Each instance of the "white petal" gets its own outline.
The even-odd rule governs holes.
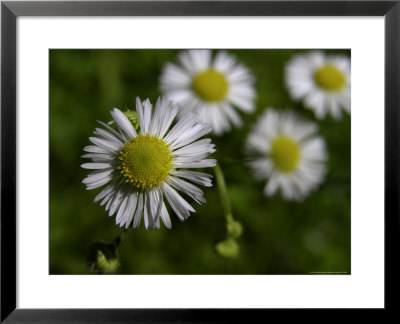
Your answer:
[[[100,201],[102,199],[115,190],[114,185],[111,184],[104,189],[95,197],[94,202]]]
[[[154,190],[149,191],[149,194],[152,202],[151,205],[152,216],[155,224],[159,224],[159,219],[161,211],[162,205],[162,195],[160,191],[156,189]]]
[[[153,217],[151,206],[155,203],[151,198],[149,194],[149,192],[144,192],[144,224],[146,229],[153,229],[154,227],[154,215]]]
[[[195,186],[181,179],[170,176],[166,181],[173,187],[178,190],[189,196],[193,199],[199,204],[204,203],[206,202],[204,198],[203,197],[204,194],[202,190]]]
[[[102,201],[101,200],[100,206],[102,206],[108,202],[109,202],[113,199],[114,193],[115,192],[110,192],[112,193],[107,194]],[[108,210],[107,207],[108,203],[106,206],[106,210]]]
[[[139,192],[137,200],[137,205],[135,214],[133,224],[133,228],[137,228],[140,224],[141,217],[143,212],[143,194]]]
[[[214,148],[215,144],[209,144],[211,143],[211,139],[207,138],[192,143],[176,150],[172,150],[174,151],[172,152],[174,156],[184,155],[202,153],[207,152],[211,153],[215,152]]]
[[[125,196],[118,210],[116,217],[116,224],[120,224],[122,216],[125,212],[125,208],[126,208],[128,202],[129,196]],[[121,226],[123,225],[122,223]]]
[[[104,127],[112,134],[116,137],[120,139],[123,142],[128,142],[129,140],[130,139],[126,138],[124,134],[118,132],[105,123],[100,121],[96,121],[99,123]]]
[[[200,123],[195,125],[184,133],[172,143],[170,144],[171,146],[174,150],[191,143],[195,141],[201,137],[202,136],[209,133],[212,129],[206,126],[207,125],[201,124]]]
[[[129,119],[120,110],[116,108],[114,108],[111,112],[111,114],[116,123],[118,128],[123,135],[129,140],[132,138],[137,136],[137,133]]]
[[[102,171],[104,170],[95,171],[89,174],[82,182],[82,183],[86,184],[90,184],[98,181],[105,178],[109,178],[109,177],[112,173],[114,171],[113,169],[109,169],[109,170]]]
[[[147,99],[141,103],[139,98],[137,98],[136,104],[136,108],[138,115],[140,126],[140,130],[141,134],[144,134],[149,132],[149,128],[151,119],[152,111],[152,105],[151,105],[149,100]]]
[[[172,166],[175,168],[203,168],[212,167],[216,165],[216,160],[214,159],[208,159],[204,160],[195,162],[184,162],[174,163],[173,161]]]
[[[196,162],[197,162],[204,159],[208,157],[210,153],[208,152],[200,152],[197,154],[179,155],[173,158],[173,164]],[[214,149],[213,152],[215,151]]]
[[[119,191],[115,196],[111,204],[110,203],[109,216],[112,216],[116,211],[120,205],[124,196],[122,193],[122,192]]]
[[[175,65],[167,62],[163,70],[160,78],[161,88],[164,92],[169,90],[178,88],[187,87],[191,82],[192,77],[186,71]]]
[[[211,51],[209,50],[189,50],[194,65],[196,70],[199,71],[208,69],[210,65],[211,55]]]
[[[187,113],[181,118],[164,138],[164,139],[167,143],[171,144],[175,141],[188,129],[194,125],[197,121],[197,115],[193,113]]]
[[[155,106],[154,111],[149,127],[148,133],[152,135],[158,135],[159,131],[164,119],[164,114],[167,109],[167,103],[166,103],[164,98],[158,98]]]
[[[177,114],[179,110],[179,105],[169,102],[168,104],[168,108],[166,108],[164,114],[163,118],[160,123],[159,131],[157,135],[162,139],[169,128]]]
[[[107,154],[93,153],[89,153],[81,156],[83,158],[90,158],[94,161],[92,162],[110,162],[115,160],[115,157],[111,155]]]
[[[126,209],[125,215],[123,215],[123,219],[121,223],[123,225],[125,225],[125,228],[128,228],[132,220],[134,215],[137,202],[137,194],[131,194],[129,197],[128,203]]]
[[[182,221],[190,216],[190,212],[194,212],[194,209],[171,187],[166,183],[163,184],[163,189],[165,196],[171,207],[179,218]]]
[[[81,165],[82,168],[89,169],[107,169],[112,167],[113,166],[109,163],[85,163]]]
[[[98,146],[85,146],[83,150],[87,152],[95,153],[99,153],[108,154],[109,152],[109,150],[104,149]]]
[[[219,51],[216,55],[213,64],[215,69],[225,74],[226,73],[235,65],[236,61],[233,56],[229,55],[227,52],[223,51]]]
[[[105,177],[89,184],[87,184],[87,190],[92,190],[100,187],[106,184],[112,180],[112,177],[110,176],[106,176],[108,177]]]
[[[107,153],[118,153],[120,150],[120,146],[116,145],[114,142],[107,140],[95,137],[89,137],[89,140],[93,143],[104,149],[106,152]]]
[[[161,212],[161,218],[165,226],[169,229],[173,228],[172,227],[172,225],[171,220],[165,205],[163,201],[162,203]]]
[[[240,117],[238,113],[233,109],[231,105],[227,104],[223,104],[221,108],[223,108],[226,114],[232,122],[236,127],[240,127],[242,124],[241,118]]]
[[[122,148],[123,144],[121,140],[112,134],[100,128],[96,128],[94,132],[94,134],[116,145],[117,147]]]
[[[213,176],[208,174],[194,171],[174,171],[169,174],[179,177],[185,178],[197,184],[198,184],[209,187],[213,185],[212,184],[211,180]]]
[[[253,101],[253,100],[244,97],[237,93],[233,92],[232,91],[229,95],[228,100],[235,106],[241,110],[248,113],[253,112],[255,108]]]

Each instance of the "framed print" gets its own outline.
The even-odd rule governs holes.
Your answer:
[[[2,151],[1,242],[1,320],[7,322],[233,322],[279,309],[375,309],[378,317],[396,309],[393,293],[398,288],[396,248],[399,243],[398,189],[399,139],[399,27],[400,4],[396,1],[209,1],[35,2],[3,1],[2,5],[1,126]]]

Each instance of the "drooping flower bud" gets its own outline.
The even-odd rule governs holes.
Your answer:
[[[87,258],[87,262],[91,272],[98,274],[112,274],[116,272],[119,266],[119,261],[117,253],[116,245],[114,243],[108,244],[102,242],[98,242],[91,245]]]
[[[239,246],[235,239],[229,238],[216,244],[215,248],[217,253],[221,256],[227,258],[232,258],[236,257],[239,253]]]
[[[229,219],[227,223],[227,231],[230,236],[234,238],[238,238],[242,235],[243,229],[243,228],[240,222],[232,219]]]

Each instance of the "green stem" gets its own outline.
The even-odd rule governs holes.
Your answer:
[[[233,217],[231,205],[226,185],[224,177],[222,170],[219,166],[218,164],[213,168],[215,175],[217,184],[225,217],[227,221],[232,221]]]

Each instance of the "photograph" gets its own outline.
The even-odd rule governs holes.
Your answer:
[[[188,49],[49,49],[49,275],[351,275],[351,49],[337,49],[243,49],[192,48]]]
[[[400,287],[397,272],[399,238],[400,86],[400,1],[321,1],[228,1],[27,1],[8,0],[1,3],[1,135],[2,139],[1,206],[1,292],[0,322],[109,323],[214,323],[243,322],[278,312],[306,316],[312,311],[341,314],[352,310],[378,320],[398,313],[398,302],[393,298]]]

